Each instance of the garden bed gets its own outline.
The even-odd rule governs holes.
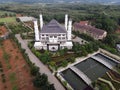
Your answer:
[[[106,80],[110,81],[116,89],[117,90],[119,90],[120,88],[120,83],[118,83],[112,80],[111,79],[106,73],[102,78],[104,78]],[[118,77],[118,75],[115,71],[113,74],[113,71],[108,72],[112,74],[112,77],[116,77],[116,74]]]

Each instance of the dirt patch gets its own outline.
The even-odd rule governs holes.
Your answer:
[[[5,35],[5,34],[7,31],[6,27],[4,26],[0,26],[0,36]]]
[[[32,81],[33,77],[30,75],[30,71],[29,67],[25,61],[20,51],[17,46],[13,40],[8,39],[4,41],[3,40],[3,45],[4,46],[0,47],[0,61],[2,65],[3,71],[3,72],[5,76],[6,81],[3,84],[1,77],[0,78],[0,90],[36,90],[36,89],[33,85]],[[0,74],[2,74],[1,72]]]

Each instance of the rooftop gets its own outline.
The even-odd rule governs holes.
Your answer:
[[[105,31],[101,29],[99,29],[89,25],[82,25],[79,23],[74,23],[74,25],[73,25],[75,29],[78,29],[79,31],[79,29],[88,31],[88,32],[98,35],[102,35],[107,31]]]
[[[40,33],[67,33],[67,32],[64,26],[60,25],[57,21],[53,19],[54,20],[52,20],[46,25],[44,25]]]
[[[21,22],[26,22],[35,20],[35,18],[33,17],[24,16],[20,17],[17,18],[19,18]]]
[[[88,25],[89,22],[87,21],[80,21],[80,25]]]
[[[117,44],[117,47],[120,48],[120,44]]]

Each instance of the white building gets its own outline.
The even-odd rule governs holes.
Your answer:
[[[66,13],[65,18],[65,26],[60,25],[57,21],[53,19],[54,20],[51,20],[48,24],[44,25],[43,24],[43,19],[41,13],[40,16],[40,30],[38,29],[38,25],[37,20],[34,21],[35,37],[35,43],[34,45],[35,49],[39,50],[41,49],[53,51],[57,51],[57,50],[66,48],[71,49],[72,49],[72,45],[73,46],[71,38],[72,38],[71,34],[72,30],[72,20],[69,20],[68,22],[68,16]]]
[[[35,18],[33,17],[25,16],[21,16],[23,17],[18,17],[17,19],[22,22],[27,22],[35,20]]]
[[[116,46],[118,51],[120,52],[120,44],[117,44]]]

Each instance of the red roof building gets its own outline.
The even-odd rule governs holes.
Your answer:
[[[78,23],[74,23],[73,28],[74,31],[79,31],[80,33],[84,33],[91,36],[92,37],[96,40],[101,40],[106,37],[107,33],[107,32],[101,29],[99,29],[89,25],[86,25]]]
[[[87,21],[80,21],[80,25],[89,25],[89,22]]]

